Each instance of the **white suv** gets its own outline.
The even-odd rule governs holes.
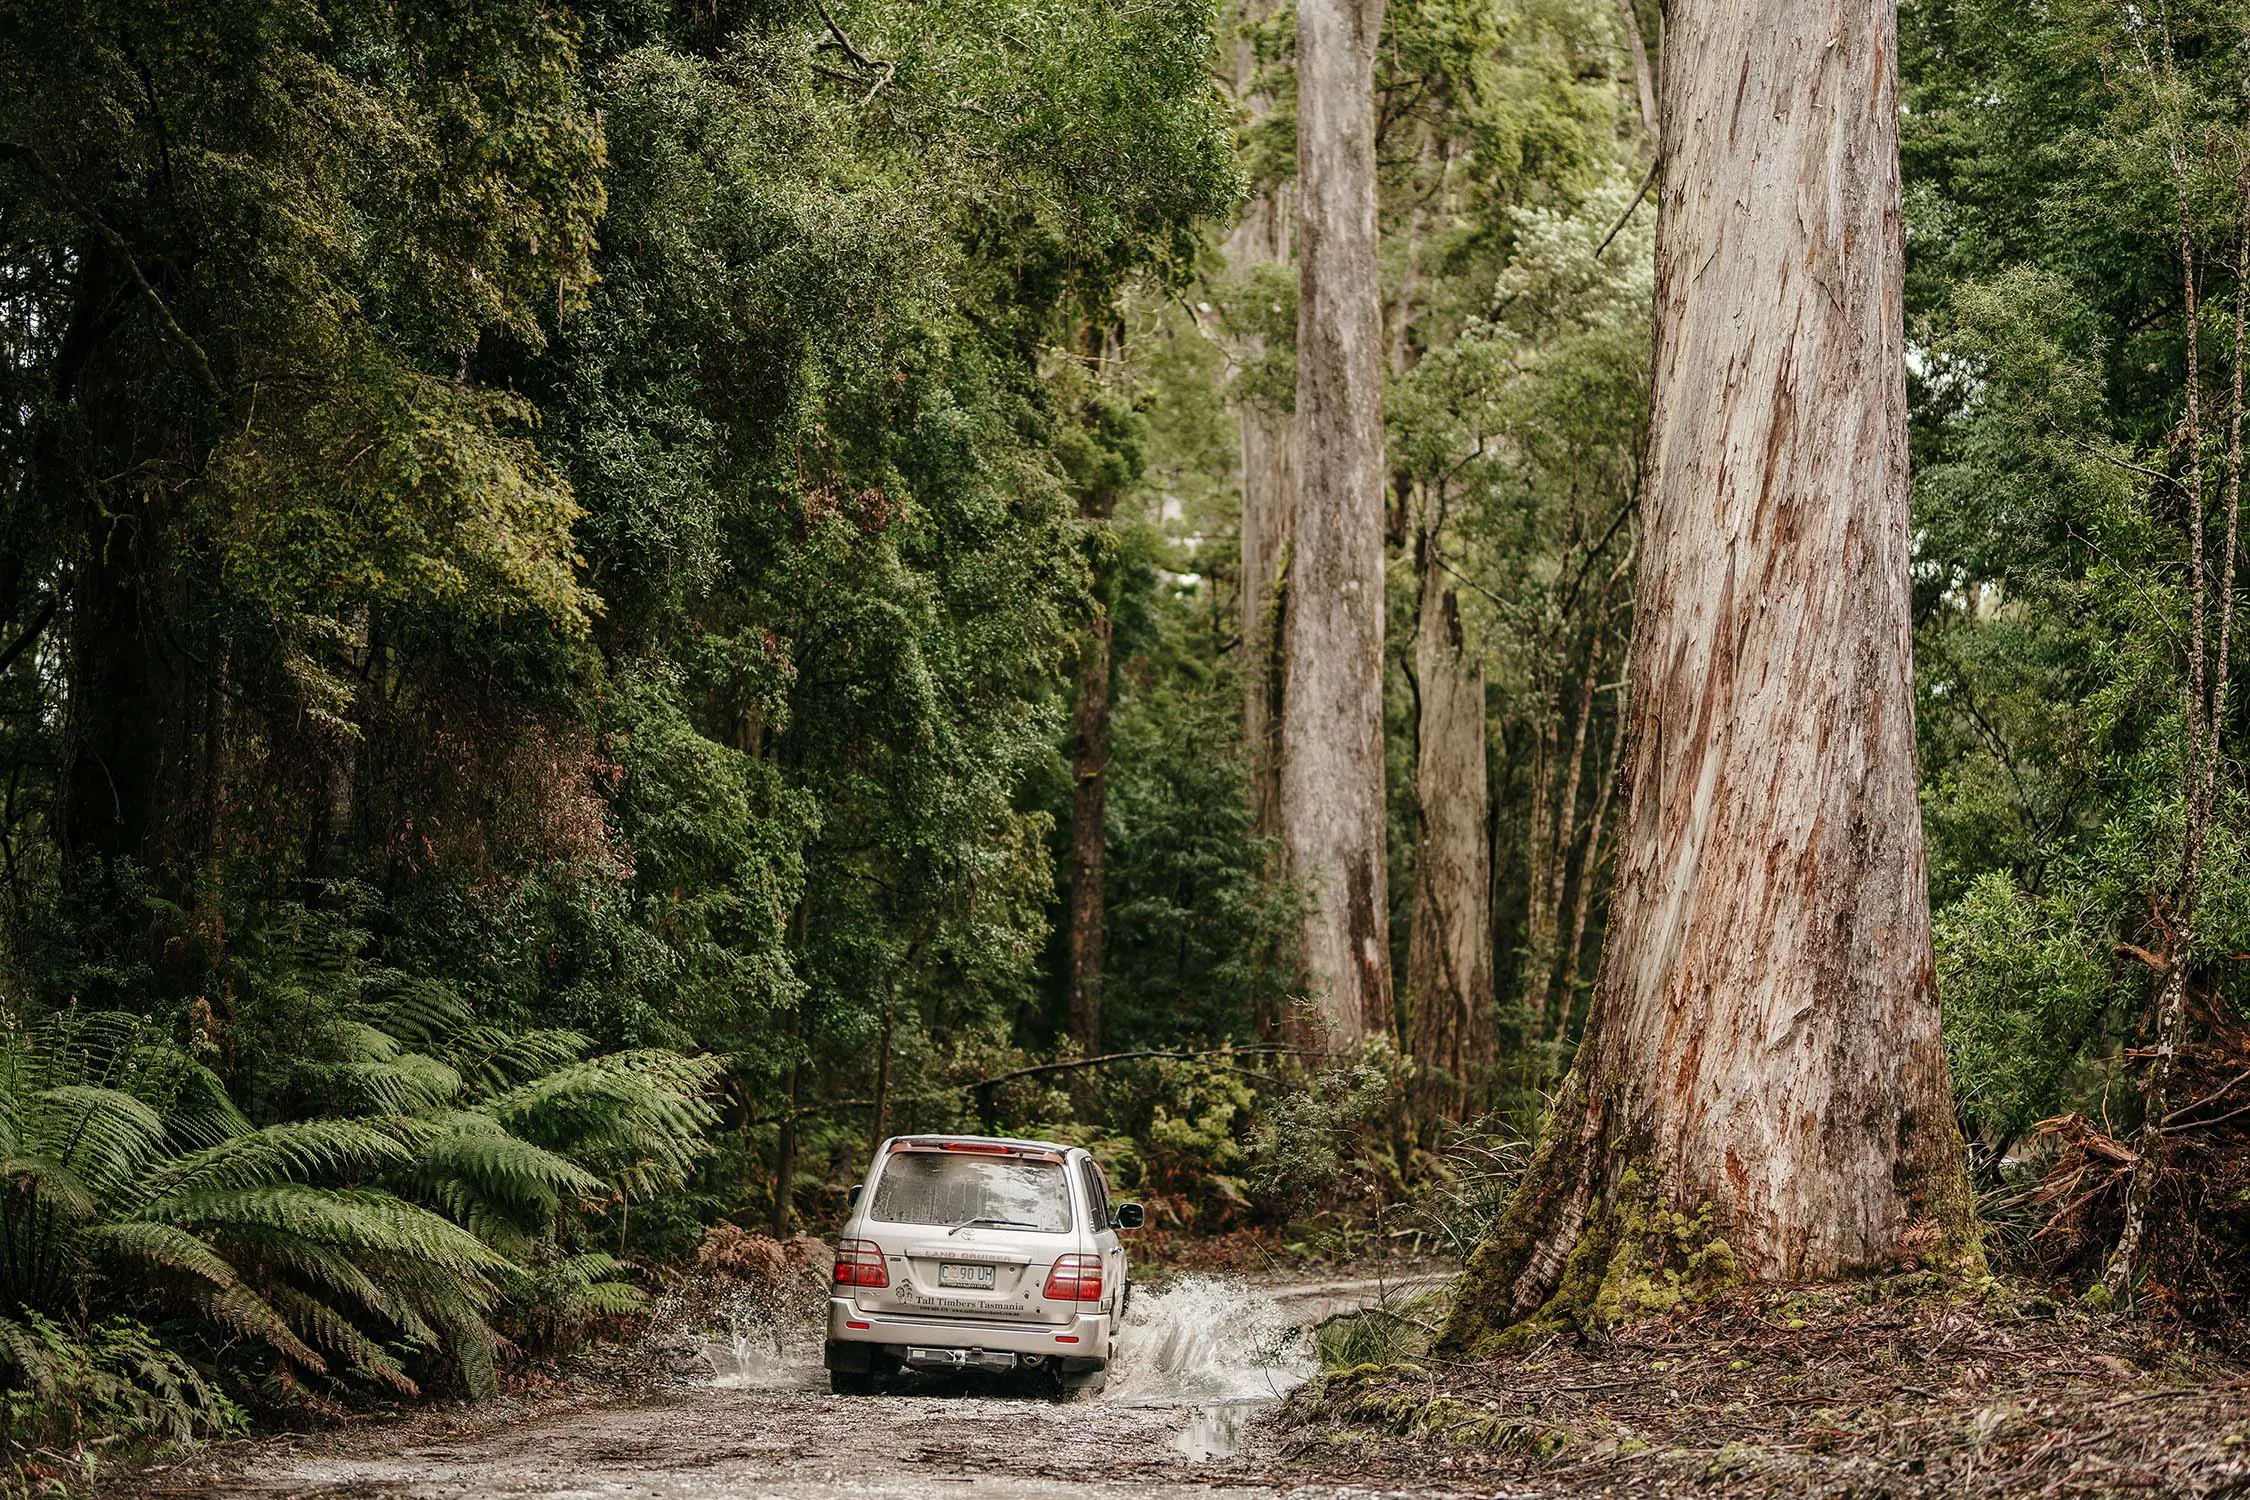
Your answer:
[[[1101,1168],[1083,1149],[1041,1141],[926,1134],[891,1138],[878,1149],[837,1242],[824,1354],[835,1394],[866,1394],[893,1368],[1049,1373],[1067,1390],[1100,1389],[1129,1294],[1126,1263],[1118,1232],[1142,1224],[1140,1204],[1112,1204]]]

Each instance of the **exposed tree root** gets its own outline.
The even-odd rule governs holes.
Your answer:
[[[2162,1150],[2145,1185],[2146,1226],[2134,1260],[2135,1280],[2123,1293],[2141,1310],[2195,1321],[2240,1348],[2250,1344],[2250,1030],[2214,994],[2190,992],[2187,1037],[2172,1060],[2165,1115],[2140,1136]],[[2040,1132],[2059,1147],[2055,1162],[2035,1190],[2007,1206],[2033,1206],[2044,1222],[2029,1244],[2034,1255],[2050,1270],[2076,1276],[2100,1269],[2119,1240],[2135,1175],[2141,1168],[2145,1148],[2075,1113],[2045,1121]],[[2089,1293],[2098,1304],[2117,1295],[2099,1282]],[[2127,1061],[2145,1065],[2150,1055],[2134,1051]]]

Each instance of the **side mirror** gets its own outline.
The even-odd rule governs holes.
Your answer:
[[[1115,1224],[1117,1228],[1131,1230],[1141,1228],[1145,1221],[1145,1212],[1142,1204],[1135,1202],[1126,1202],[1118,1204],[1115,1211]]]
[[[847,1210],[855,1208],[863,1193],[865,1184],[861,1183],[855,1183],[849,1188],[847,1196]]]

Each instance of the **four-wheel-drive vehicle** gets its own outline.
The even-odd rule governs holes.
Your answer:
[[[1052,1376],[1065,1391],[1101,1388],[1129,1295],[1127,1264],[1118,1231],[1142,1224],[1140,1204],[1112,1204],[1101,1167],[1083,1149],[1041,1141],[924,1134],[887,1139],[877,1150],[865,1183],[855,1189],[836,1252],[823,1358],[836,1394],[864,1394],[893,1369],[1013,1371]]]

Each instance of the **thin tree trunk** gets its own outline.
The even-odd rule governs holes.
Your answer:
[[[775,1172],[770,1229],[776,1241],[789,1239],[793,1229],[793,1193],[798,1153],[797,1126],[802,1063],[792,1063],[788,1071],[786,1092],[787,1108],[778,1124],[775,1158]]]
[[[1069,1034],[1085,1055],[1096,1055],[1101,1049],[1101,1003],[1105,910],[1105,850],[1106,794],[1110,749],[1112,623],[1105,609],[1096,611],[1081,639],[1073,756],[1074,768],[1069,944]]]
[[[1570,857],[1579,833],[1578,810],[1583,781],[1587,745],[1606,634],[1608,593],[1606,586],[1595,603],[1595,616],[1574,709],[1570,746],[1563,772],[1564,781],[1546,869],[1548,885],[1543,902],[1545,945],[1533,955],[1537,965],[1536,974],[1526,975],[1535,1008],[1535,1036],[1547,1040],[1546,1023],[1555,1006],[1554,986],[1560,959],[1559,931],[1570,868]],[[1533,1058],[1535,1076],[1545,1073],[1544,1057]]]
[[[1543,1043],[1545,1032],[1546,980],[1551,971],[1555,928],[1560,916],[1546,904],[1551,887],[1550,862],[1553,857],[1551,782],[1558,751],[1560,719],[1554,687],[1542,682],[1535,692],[1541,715],[1529,766],[1531,794],[1525,853],[1527,872],[1524,929],[1516,987],[1524,1012],[1525,1071]]]
[[[1285,633],[1286,581],[1292,524],[1293,468],[1289,417],[1246,402],[1239,412],[1242,470],[1240,626],[1245,741],[1250,759],[1252,833],[1270,839],[1279,833],[1279,710]]]
[[[1087,1056],[1101,1051],[1101,1001],[1106,909],[1106,800],[1111,734],[1112,621],[1106,604],[1098,597],[1080,642],[1073,748],[1074,781],[1068,951],[1069,965],[1068,1032]],[[1120,496],[1113,486],[1097,481],[1080,494],[1080,520],[1089,533],[1107,530]],[[1106,320],[1090,318],[1083,341],[1091,381],[1099,382],[1112,347]]]
[[[871,1111],[872,1122],[869,1149],[871,1153],[880,1146],[886,1135],[892,1050],[898,980],[895,972],[886,983],[881,1018],[877,1059],[877,1072]]]
[[[1546,1303],[1583,1245],[1571,1289],[1598,1287],[1607,1261],[1665,1254],[1636,1230],[1635,1200],[1709,1218],[1738,1272],[1759,1280],[1817,1280],[1876,1270],[1911,1256],[1977,1263],[1974,1220],[1939,1029],[1919,810],[1912,688],[1895,9],[1830,0],[1675,0],[1668,21],[1661,100],[1666,131],[1657,267],[1653,400],[1626,747],[1628,796],[1604,953],[1585,1037],[1522,1188],[1476,1258],[1448,1336],[1455,1348]]]
[[[2130,1293],[2142,1253],[2156,1188],[2171,1152],[2161,1124],[2168,1113],[2171,1074],[2188,1034],[2188,970],[2193,961],[2205,858],[2218,788],[2231,660],[2234,584],[2239,543],[2246,339],[2246,286],[2250,286],[2250,161],[2238,167],[2238,220],[2223,572],[2220,581],[2217,657],[2207,663],[2207,596],[2209,588],[2202,447],[2199,277],[2194,238],[2188,213],[2190,175],[2183,140],[2174,141],[2172,161],[2179,193],[2178,250],[2183,292],[2186,366],[2185,462],[2191,608],[2186,691],[2182,695],[2190,745],[2183,770],[2184,822],[2180,867],[2165,915],[2169,930],[2153,1008],[2153,1053],[2140,1089],[2142,1118],[2118,1245],[2105,1268],[2104,1285],[2114,1297]],[[2167,77],[2174,71],[2168,42],[2164,62]]]
[[[1599,775],[1597,796],[1571,901],[1571,933],[1564,947],[1564,966],[1558,987],[1559,1007],[1553,1033],[1558,1059],[1568,1042],[1591,905],[1601,886],[1602,869],[1606,861],[1604,841],[1608,816],[1614,803],[1619,761],[1622,750],[1626,716],[1621,705],[1613,715],[1612,732]]]
[[[1408,1049],[1416,1064],[1421,1118],[1464,1118],[1475,1106],[1495,1053],[1490,915],[1491,858],[1487,835],[1487,779],[1485,685],[1482,665],[1464,639],[1457,596],[1437,573],[1434,536],[1424,533],[1420,607],[1415,647],[1418,705],[1416,795],[1420,838],[1415,861],[1415,892],[1407,964]]]
[[[1383,714],[1383,539],[1382,312],[1377,260],[1373,93],[1374,49],[1381,23],[1381,0],[1300,0],[1297,13],[1299,212],[1295,488],[1282,705],[1281,822],[1286,870],[1308,896],[1301,946],[1318,995],[1317,1018],[1308,1028],[1345,1047],[1388,1025],[1392,1014],[1386,891]]]
[[[1658,148],[1659,120],[1654,76],[1634,0],[1614,0],[1633,69],[1637,100],[1644,129],[1643,151],[1644,159],[1654,156]]]

